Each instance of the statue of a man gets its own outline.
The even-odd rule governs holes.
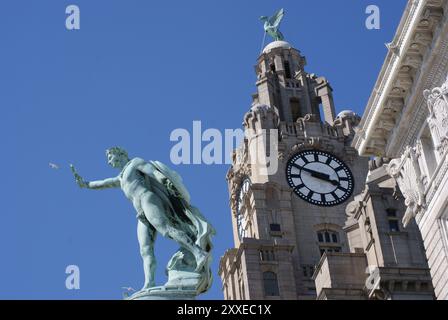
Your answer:
[[[211,283],[211,274],[209,267],[211,260],[210,252],[212,247],[210,239],[215,232],[213,228],[205,219],[195,207],[191,206],[189,193],[184,186],[180,176],[163,164],[157,161],[146,161],[140,158],[129,159],[126,151],[118,146],[106,150],[108,164],[115,168],[120,170],[120,174],[116,177],[90,182],[86,181],[76,172],[75,168],[71,165],[76,181],[81,188],[97,189],[114,188],[121,188],[128,199],[132,202],[137,213],[138,224],[137,229],[139,245],[144,267],[145,281],[142,291],[149,290],[155,286],[155,272],[156,260],[154,254],[154,243],[157,232],[164,236],[174,240],[182,247],[170,260],[167,269],[182,273],[187,272],[206,275],[206,279],[201,281],[202,285],[198,293],[206,291]]]

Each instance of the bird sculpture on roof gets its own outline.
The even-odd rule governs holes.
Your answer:
[[[279,27],[285,13],[283,8],[278,11],[271,17],[264,16],[260,17],[260,20],[264,22],[264,29],[267,34],[268,34],[276,41],[284,40],[284,35],[280,32]]]

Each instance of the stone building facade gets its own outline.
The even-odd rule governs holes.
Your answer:
[[[253,105],[244,118],[244,126],[247,133],[244,142],[234,153],[232,166],[227,175],[233,224],[235,248],[228,250],[221,259],[219,273],[222,280],[225,299],[315,299],[316,291],[313,278],[314,267],[324,252],[349,252],[348,241],[343,229],[346,220],[345,209],[348,200],[363,190],[368,168],[368,159],[360,158],[351,144],[355,133],[354,128],[359,122],[360,118],[352,112],[343,112],[336,118],[331,86],[326,79],[306,72],[304,68],[307,60],[286,41],[275,41],[268,45],[258,59],[255,69],[257,77],[257,92],[253,96]],[[290,183],[300,184],[302,180],[293,176],[299,172],[291,166],[291,158],[306,151],[326,153],[302,154],[305,160],[312,162],[316,160],[329,163],[328,168],[339,166],[339,160],[350,173],[338,172],[342,176],[340,190],[333,188],[330,182],[313,178],[309,173],[303,179],[315,179],[314,183],[322,183],[328,194],[319,193],[317,188],[300,188],[303,199],[297,195]],[[266,146],[266,153],[261,158],[271,158],[270,162],[262,161],[251,146],[260,144]],[[278,160],[278,168],[273,172],[264,169],[274,160]],[[275,139],[270,143],[269,132],[275,133]],[[293,174],[288,183],[288,165]]]
[[[430,274],[420,233],[415,222],[411,222],[405,229],[401,221],[406,210],[404,204],[403,198],[394,181],[387,172],[388,166],[384,164],[382,159],[371,160],[369,173],[364,191],[355,197],[354,201],[348,204],[346,209],[347,219],[344,229],[348,239],[349,253],[326,253],[317,265],[314,277],[317,289],[317,298],[323,300],[377,299],[386,300],[432,300],[434,296]]]
[[[360,157],[351,145],[360,118],[349,110],[336,116],[331,87],[327,79],[305,72],[306,59],[286,41],[275,41],[267,46],[259,57],[255,68],[257,77],[257,91],[253,96],[253,105],[244,117],[244,124],[247,134],[243,144],[234,153],[232,166],[227,175],[230,197],[235,247],[227,251],[220,261],[219,273],[222,280],[225,299],[316,299],[316,289],[313,277],[315,267],[324,252],[349,252],[349,242],[343,229],[346,221],[345,206],[353,199],[353,195],[363,191],[368,169],[368,159]],[[253,146],[263,146],[267,153],[261,156],[271,161],[264,161],[255,152]],[[278,160],[278,169],[272,172],[266,167]]]
[[[409,1],[393,41],[388,45],[389,51],[352,144],[362,156],[376,156],[392,159],[386,169],[395,180],[405,200],[406,210],[402,220],[407,229],[415,220],[420,230],[423,239],[436,297],[442,300],[448,299],[448,157],[448,6],[448,0],[414,0]]]
[[[360,117],[351,111],[343,111],[336,116],[331,87],[327,79],[305,72],[306,58],[286,41],[274,41],[264,48],[256,63],[257,88],[251,108],[244,116],[243,123],[246,132],[244,142],[233,152],[233,163],[227,174],[235,246],[227,251],[220,260],[219,273],[223,284],[224,298],[230,300],[297,299],[301,300],[320,299],[434,299],[434,292],[419,229],[415,222],[408,219],[409,192],[402,190],[403,180],[391,178],[392,165],[400,161],[378,158],[373,161],[359,155],[356,149],[360,140]],[[398,113],[396,98],[387,104],[388,115]],[[424,14],[428,19],[437,15],[431,10]],[[391,124],[380,117],[382,128]],[[406,14],[412,14],[412,7],[408,7]],[[420,42],[428,37],[416,36]],[[435,27],[429,19],[427,27]],[[400,68],[400,76],[407,69]],[[408,83],[402,79],[399,84]]]

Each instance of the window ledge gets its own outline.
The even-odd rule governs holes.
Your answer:
[[[284,233],[281,231],[269,231],[270,236],[277,237],[283,237]]]
[[[390,231],[386,232],[387,235],[392,236],[407,236],[408,234],[408,232],[404,231]]]

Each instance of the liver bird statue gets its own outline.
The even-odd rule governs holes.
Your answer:
[[[284,36],[283,35],[279,30],[279,26],[283,18],[285,13],[283,8],[282,8],[271,17],[264,16],[260,17],[260,20],[264,22],[264,28],[265,32],[269,34],[275,41],[284,40]]]

